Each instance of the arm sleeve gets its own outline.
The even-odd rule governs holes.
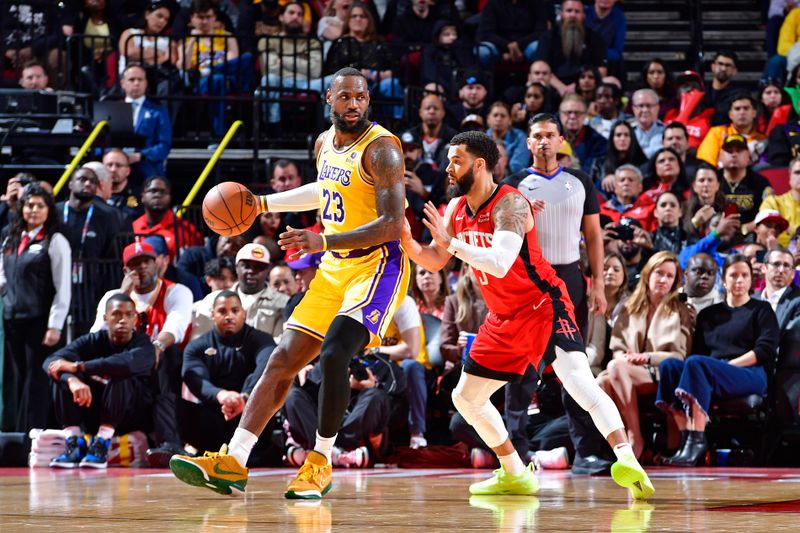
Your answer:
[[[60,330],[63,328],[69,309],[71,297],[71,268],[72,262],[71,249],[65,237],[59,233],[55,233],[52,237],[48,251],[51,263],[52,282],[55,288],[55,295],[49,311],[48,328]]]
[[[218,404],[216,396],[222,389],[212,384],[209,369],[203,362],[207,357],[204,353],[205,349],[208,348],[208,341],[211,336],[205,335],[203,337],[196,339],[189,344],[184,351],[183,359],[182,376],[183,380],[191,392],[205,404]]]
[[[145,335],[138,335],[136,341],[122,351],[105,357],[98,357],[85,362],[85,370],[87,374],[96,375],[105,375],[119,377],[124,377],[138,375],[147,375],[155,363],[155,350]]]
[[[172,334],[175,339],[175,344],[180,344],[183,340],[188,328],[191,323],[193,299],[191,291],[186,287],[179,284],[175,284],[166,295],[164,304],[167,315],[162,331]]]
[[[270,212],[299,212],[319,209],[320,205],[320,200],[318,183],[314,182],[294,189],[278,193],[267,195],[265,200],[267,207]]]
[[[498,230],[493,233],[492,248],[484,248],[471,245],[452,237],[447,251],[479,270],[498,278],[505,277],[519,254],[523,243],[523,237],[511,231]]]

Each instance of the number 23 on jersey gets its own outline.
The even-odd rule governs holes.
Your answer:
[[[343,197],[339,192],[326,189],[322,189],[322,219],[325,221],[331,222],[339,224],[343,223],[345,219],[345,211]]]

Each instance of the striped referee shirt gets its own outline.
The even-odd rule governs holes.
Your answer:
[[[509,176],[503,182],[515,187],[530,200],[539,199],[545,202],[545,209],[536,216],[537,237],[545,259],[553,265],[564,265],[573,263],[579,260],[579,248],[581,236],[581,227],[583,215],[599,214],[599,203],[590,177],[581,170],[560,167],[551,175],[542,174],[529,167]]]

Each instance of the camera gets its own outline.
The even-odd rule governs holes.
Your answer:
[[[350,375],[352,375],[357,381],[361,381],[369,379],[369,376],[367,372],[367,367],[369,366],[369,362],[363,358],[359,356],[354,356],[351,360],[349,367]]]
[[[616,239],[620,240],[629,241],[633,239],[634,235],[634,231],[632,227],[627,225],[618,225],[612,228],[612,229],[617,235]]]

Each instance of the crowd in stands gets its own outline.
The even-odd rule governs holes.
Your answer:
[[[575,213],[575,261],[549,258],[569,224],[536,218],[550,234],[539,242],[559,275],[573,275],[587,316],[579,322],[596,379],[620,409],[636,455],[665,465],[690,466],[705,462],[715,403],[755,395],[777,428],[800,423],[800,8],[790,1],[770,12],[766,42],[771,54],[757,92],[737,78],[738,54],[719,50],[710,61],[711,81],[695,71],[674,72],[658,57],[646,62],[637,80],[630,84],[624,59],[625,8],[614,0],[561,0],[557,11],[548,0],[489,0],[475,4],[450,0],[212,0],[133,2],[102,0],[39,2],[32,0],[3,7],[3,66],[25,90],[56,90],[67,83],[63,54],[81,54],[59,44],[72,35],[91,53],[84,67],[102,73],[96,94],[129,102],[133,130],[145,139],[140,147],[112,146],[72,172],[63,200],[55,202],[51,184],[26,171],[9,178],[0,206],[4,335],[2,432],[63,427],[68,445],[53,467],[103,467],[112,436],[139,429],[149,435],[149,462],[163,466],[173,453],[214,451],[229,440],[288,317],[313,280],[320,256],[307,255],[293,261],[276,243],[285,227],[324,229],[315,212],[261,215],[245,235],[219,238],[177,211],[168,159],[172,144],[174,109],[157,102],[177,93],[201,95],[212,137],[223,135],[230,120],[225,95],[258,93],[264,100],[259,119],[276,134],[292,111],[285,94],[312,94],[322,116],[324,91],[336,69],[355,65],[370,82],[373,117],[392,126],[401,142],[406,165],[407,218],[415,236],[424,240],[423,205],[446,206],[448,140],[459,131],[479,129],[496,141],[502,156],[493,171],[496,181],[519,185],[551,168],[538,168],[532,118],[548,112],[562,137],[555,161],[573,177],[555,183],[570,194],[578,187],[586,199]],[[410,291],[381,347],[352,356],[350,405],[337,440],[333,464],[358,468],[386,460],[400,447],[421,454],[433,446],[457,444],[474,467],[492,466],[493,455],[454,409],[450,397],[471,341],[487,313],[473,273],[455,262],[439,274],[415,267]],[[496,396],[519,454],[546,468],[566,468],[573,460],[579,473],[608,471],[611,451],[589,423],[585,428],[551,371],[509,385]],[[314,363],[298,374],[283,410],[266,428],[250,464],[301,466],[315,435],[320,372]],[[260,192],[283,192],[315,179],[312,162],[279,159]],[[13,152],[16,162],[69,161],[57,151],[34,147]],[[555,195],[537,217],[567,209]],[[661,413],[660,425],[644,424]]]

